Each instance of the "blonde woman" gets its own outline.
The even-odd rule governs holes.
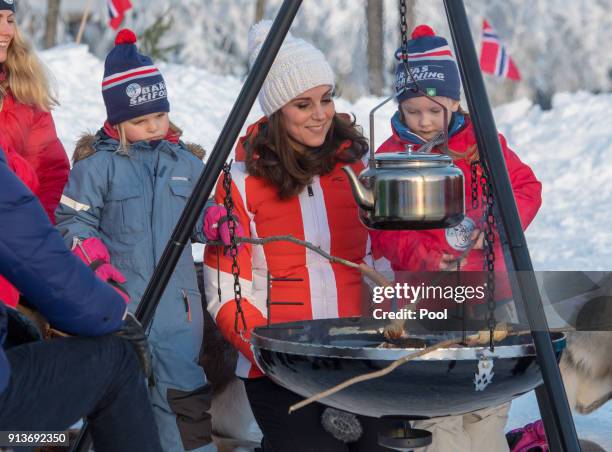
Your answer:
[[[49,86],[43,68],[29,45],[20,34],[15,19],[15,0],[0,0],[0,142],[12,162],[19,160],[22,168],[21,174],[28,173],[30,182],[35,181],[38,188],[35,192],[53,223],[54,211],[58,204],[64,186],[68,178],[69,164],[65,151],[57,137],[50,109],[58,103],[50,93]],[[19,292],[0,276],[0,299],[7,305],[16,306],[19,300]],[[28,187],[33,188],[32,182]]]
[[[46,75],[42,65],[34,53],[30,44],[23,38],[16,23],[15,6],[16,0],[0,0],[0,135],[7,146],[22,156],[31,165],[39,180],[40,185],[38,196],[50,219],[54,223],[54,212],[58,204],[69,173],[69,162],[64,149],[57,136],[50,110],[58,103],[51,93]]]

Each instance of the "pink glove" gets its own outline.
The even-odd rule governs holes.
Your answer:
[[[96,261],[101,261],[104,263],[110,263],[110,256],[106,247],[100,239],[95,237],[91,237],[84,240],[75,237],[73,241],[72,251],[76,255],[84,262],[89,265]]]
[[[227,211],[223,205],[216,205],[206,209],[204,217],[204,233],[208,241],[212,241],[221,240],[225,247],[229,247],[231,243],[229,227],[228,222]],[[238,221],[235,221],[235,232],[237,237],[245,237],[244,229]],[[243,242],[238,245],[238,251],[239,253],[244,246]],[[226,253],[228,254],[229,249]]]
[[[120,271],[110,264],[110,256],[106,247],[100,239],[93,237],[86,239],[82,241],[75,237],[72,249],[73,253],[89,266],[96,274],[99,278],[113,286],[117,292],[121,295],[125,302],[129,304],[129,293],[120,285],[126,283],[126,278]]]
[[[117,269],[109,263],[103,263],[96,267],[94,271],[98,277],[109,284],[121,295],[124,300],[126,304],[130,301],[129,295],[125,289],[122,284],[126,283],[126,279],[124,275]]]
[[[510,445],[511,452],[527,452],[531,450],[540,450],[544,452],[548,452],[549,450],[547,440],[544,429],[542,420],[538,420],[538,421],[528,424],[523,427],[511,431],[506,435]]]

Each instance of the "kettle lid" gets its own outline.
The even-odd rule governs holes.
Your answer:
[[[452,163],[452,158],[446,155],[442,154],[411,152],[394,152],[390,153],[386,153],[376,154],[375,159],[377,169],[378,168],[401,167],[443,166],[446,166]]]

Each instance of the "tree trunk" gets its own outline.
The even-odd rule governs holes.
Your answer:
[[[254,23],[257,23],[263,19],[265,11],[266,1],[267,0],[256,0],[255,16],[255,20]]]
[[[416,5],[418,0],[406,0],[407,10],[407,19],[408,29],[409,33],[414,29],[417,24],[416,21]]]
[[[366,0],[367,39],[368,77],[370,91],[373,95],[382,96],[384,89],[384,41],[383,0]]]
[[[45,30],[45,48],[50,48],[56,45],[56,40],[61,0],[48,0],[47,3],[46,32]]]

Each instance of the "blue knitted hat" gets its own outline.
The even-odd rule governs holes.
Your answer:
[[[149,57],[138,53],[135,34],[129,28],[119,31],[115,41],[115,47],[108,55],[105,62],[105,70],[102,85],[102,92],[107,112],[107,117],[110,124],[115,125],[134,118],[153,113],[170,111],[165,82],[160,72],[153,64]]]
[[[442,37],[436,36],[434,31],[427,25],[419,25],[414,30],[407,44],[408,62],[412,76],[406,73],[406,65],[401,61],[402,49],[397,49],[396,58],[400,61],[397,67],[395,87],[397,99],[400,103],[406,99],[424,95],[417,91],[413,78],[421,89],[430,96],[441,96],[460,101],[460,79],[457,65],[447,41]]]
[[[15,0],[0,0],[0,10],[9,10],[13,12],[14,14],[15,10]]]

